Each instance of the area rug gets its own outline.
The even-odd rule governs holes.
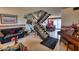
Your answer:
[[[41,43],[43,45],[51,49],[54,49],[58,41],[58,39],[52,37],[48,37],[48,39],[47,37],[45,41],[44,39]]]

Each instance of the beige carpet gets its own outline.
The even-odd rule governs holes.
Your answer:
[[[45,46],[39,43],[43,40],[40,38],[40,37],[33,33],[28,36],[23,38],[22,37],[23,43],[26,47],[27,45],[28,50],[31,51],[65,51],[66,47],[62,42],[60,46],[59,43],[59,41],[57,44],[54,50],[52,50]]]
[[[31,51],[65,51],[66,50],[66,46],[62,43],[63,44],[59,45],[59,41],[57,44],[54,50],[52,50],[45,46],[39,43],[43,40],[41,38],[34,33],[29,34],[31,35],[25,36],[25,37],[18,40],[20,42],[22,42],[26,47],[27,45],[28,50]],[[6,43],[3,45],[8,46],[12,45],[12,42],[8,42],[10,43]]]

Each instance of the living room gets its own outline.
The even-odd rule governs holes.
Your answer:
[[[21,43],[23,47],[22,46],[21,50],[19,49],[19,51],[24,50],[27,51],[66,51],[71,50],[69,51],[75,50],[73,51],[78,50],[78,31],[76,32],[74,31],[78,29],[79,20],[78,19],[78,13],[79,13],[78,9],[74,8],[70,7],[72,8],[56,7],[0,7],[0,32],[1,30],[0,35],[0,41],[1,45],[0,50],[3,51],[7,51],[5,50],[12,51],[17,51],[18,49],[15,48],[19,48],[18,47],[19,46],[15,47],[15,43]],[[66,34],[64,33],[62,32],[66,32],[71,35],[70,36],[68,35],[67,34],[65,36],[63,36],[63,34]],[[67,38],[68,37],[64,37],[67,35],[69,37]],[[71,39],[71,37],[73,38],[74,36],[74,39]],[[72,42],[77,42],[77,44],[75,43]],[[77,36],[76,34],[77,32]],[[61,37],[63,37],[65,38],[63,38]],[[64,41],[62,40],[64,39]],[[75,41],[72,41],[73,40]]]
[[[21,7],[23,8],[19,7],[2,7],[0,8],[1,18],[1,22],[0,20],[1,25],[0,23],[1,34],[3,34],[1,38],[1,45],[3,45],[1,48],[2,51],[4,48],[3,49],[4,45],[6,49],[9,49],[5,46],[13,45],[14,43],[13,44],[10,42],[14,41],[10,39],[14,38],[19,39],[21,39],[17,41],[22,41],[23,45],[27,45],[26,46],[28,50],[40,51],[41,49],[41,51],[45,50],[43,51],[48,50],[46,51],[50,50],[51,50],[51,49],[47,47],[42,45],[41,42],[40,37],[38,38],[38,36],[40,35],[37,35],[35,30],[34,29],[34,33],[27,35],[27,32],[23,31],[25,30],[25,26],[28,27],[26,26],[27,20],[32,19],[31,21],[32,21],[32,26],[34,26],[34,24],[38,21],[35,19],[32,18],[34,17],[32,17],[28,14],[36,15],[38,19],[40,16],[41,18],[40,14],[41,15],[44,16],[42,18],[44,17],[45,16],[45,17],[46,18],[42,20],[46,21],[42,23],[41,21],[43,27],[46,27],[47,24],[49,27],[48,22],[50,23],[50,24],[50,25],[54,26],[53,25],[54,22],[55,24],[57,28],[57,21],[54,21],[53,20],[53,23],[51,23],[52,21],[49,22],[48,20],[46,20],[49,16],[49,20],[53,19],[52,18],[56,20],[57,19],[59,18],[61,21],[61,9],[63,8],[49,7]],[[48,29],[52,29],[52,30],[48,32],[51,32],[48,34],[47,31],[46,32],[44,28],[44,31],[47,33],[47,35],[49,35],[54,36],[52,34],[53,28],[54,30],[54,27],[52,27]],[[37,36],[35,41],[34,41],[32,37],[35,37],[34,34]],[[34,42],[39,42],[38,43],[37,47],[36,45],[35,47]],[[57,38],[57,31],[55,37]],[[42,13],[46,13],[46,15],[46,17],[45,14],[44,15],[41,14],[44,14]],[[49,15],[50,13],[51,15],[52,16]],[[39,20],[41,20],[40,18]],[[29,36],[30,38],[28,38]],[[36,40],[38,39],[40,40]],[[27,16],[28,15],[30,16]],[[60,23],[61,25],[61,22]],[[31,37],[30,36],[31,34]],[[26,43],[23,43],[24,42]],[[32,44],[29,44],[30,43]],[[43,48],[40,48],[41,47]]]

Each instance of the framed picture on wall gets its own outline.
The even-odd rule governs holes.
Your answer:
[[[16,24],[17,22],[17,16],[15,15],[3,14],[1,14],[1,24]]]

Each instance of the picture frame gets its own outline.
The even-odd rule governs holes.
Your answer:
[[[0,15],[1,19],[1,24],[16,24],[17,22],[17,16],[15,15],[6,14],[2,14]]]

